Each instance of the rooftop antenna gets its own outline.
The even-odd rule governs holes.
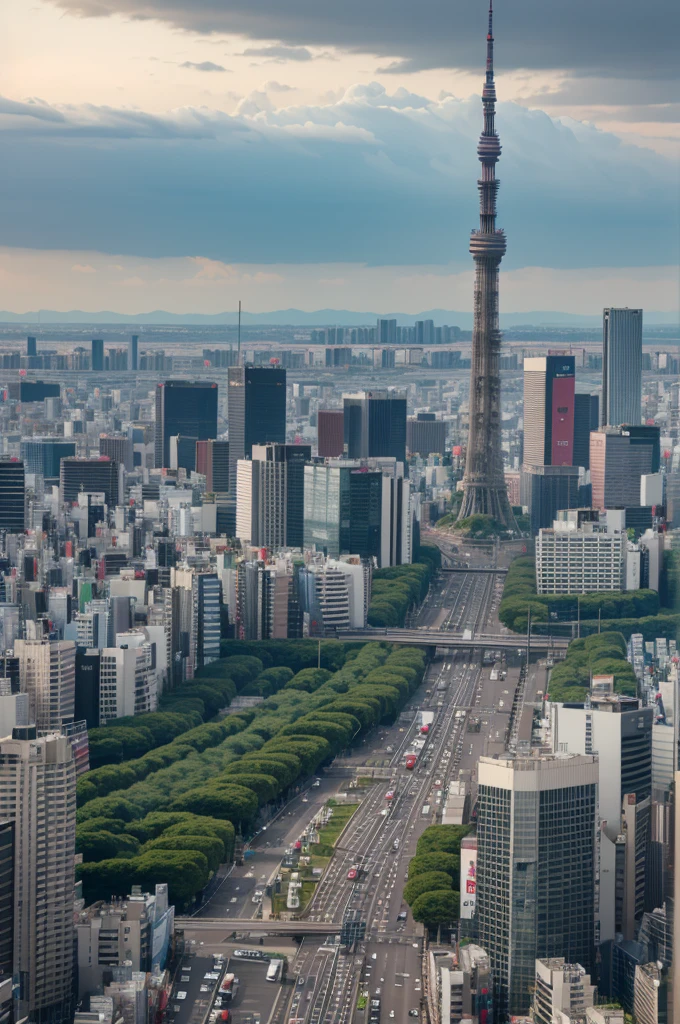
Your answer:
[[[237,361],[237,365],[241,366],[241,312],[242,306],[241,301],[239,298],[238,307],[238,334]]]

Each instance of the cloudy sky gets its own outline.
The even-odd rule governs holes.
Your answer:
[[[471,284],[468,234],[476,219],[476,142],[482,121],[479,97],[484,60],[485,0],[126,0],[4,0],[0,22],[4,45],[0,103],[0,309],[110,309],[131,313],[159,308],[210,313],[235,308],[239,296],[252,312],[286,307],[419,310],[435,307],[470,310]],[[499,0],[495,28],[501,142],[499,221],[508,233],[501,307],[508,311],[547,309],[589,313],[618,302],[666,312],[678,309],[678,160],[680,145],[676,40],[680,15],[674,0]]]

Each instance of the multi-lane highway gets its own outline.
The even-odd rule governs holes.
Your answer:
[[[492,678],[491,665],[484,665],[480,649],[446,650],[438,646],[423,682],[394,726],[377,732],[325,775],[321,785],[298,797],[255,841],[253,854],[242,868],[235,869],[194,923],[196,941],[223,943],[228,940],[227,921],[241,930],[244,918],[258,912],[250,894],[270,877],[284,851],[331,794],[346,788],[350,777],[380,776],[364,789],[362,802],[337,844],[335,854],[303,916],[308,935],[291,955],[290,976],[297,981],[281,990],[270,1024],[352,1024],[360,992],[373,997],[380,990],[382,1024],[405,1024],[422,1003],[422,928],[414,923],[402,898],[409,863],[424,828],[440,819],[449,781],[459,778],[461,770],[469,780],[474,800],[476,762],[481,755],[503,753],[510,737],[520,679],[520,667],[509,662],[503,678]],[[491,573],[440,573],[412,626],[429,632],[474,630],[475,635],[498,635],[497,610],[502,590],[502,578]],[[419,731],[417,710],[431,710],[435,717],[413,772],[405,768],[405,755]],[[346,953],[335,944],[343,921],[351,915],[366,923],[365,938]],[[545,671],[534,666],[521,690],[524,701],[540,700],[545,685]],[[282,930],[278,923],[269,923],[273,935]]]

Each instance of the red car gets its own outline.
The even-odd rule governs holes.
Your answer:
[[[357,869],[355,868],[351,868],[348,873],[347,875],[347,879],[349,880],[353,880],[357,878]]]
[[[385,798],[388,802],[394,799],[394,792],[393,790],[389,790],[386,794]]]

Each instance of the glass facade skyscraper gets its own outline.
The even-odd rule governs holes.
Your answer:
[[[560,956],[591,971],[594,963],[595,879],[598,764],[595,756],[574,756],[497,760],[481,757],[478,768],[478,797],[477,918],[480,944],[489,954],[496,990],[496,1006],[501,1016],[528,1013],[537,958]]]
[[[615,308],[605,308],[603,312],[603,379],[601,413],[601,426],[619,426],[623,424],[639,425],[641,421],[642,405],[642,331],[643,309]]]
[[[0,459],[0,530],[4,530],[10,533],[22,533],[25,528],[25,471],[23,462],[15,459]]]
[[[406,444],[406,423],[407,405],[406,396],[402,393],[385,390],[377,390],[344,396],[344,441],[345,453],[348,458],[393,457],[399,462],[405,462]]]
[[[286,370],[279,367],[236,366],[228,368],[229,473],[230,490],[234,494],[236,485],[236,465],[239,459],[251,458],[253,445],[271,442],[282,444],[286,442]]]
[[[218,392],[217,384],[209,382],[193,382],[177,380],[171,380],[158,385],[156,391],[155,460],[156,468],[170,467],[170,438],[178,435],[203,440],[215,438],[217,434],[217,414]]]
[[[335,559],[341,554],[354,554],[363,557],[381,557],[382,503],[383,476],[381,472],[374,472],[354,466],[307,465],[304,469],[305,476],[304,497],[304,546],[314,548]]]
[[[21,457],[24,461],[26,472],[41,475],[45,481],[58,482],[60,473],[60,463],[62,458],[72,457],[76,456],[76,444],[72,441],[68,441],[55,437],[35,437],[22,439],[20,447]]]

